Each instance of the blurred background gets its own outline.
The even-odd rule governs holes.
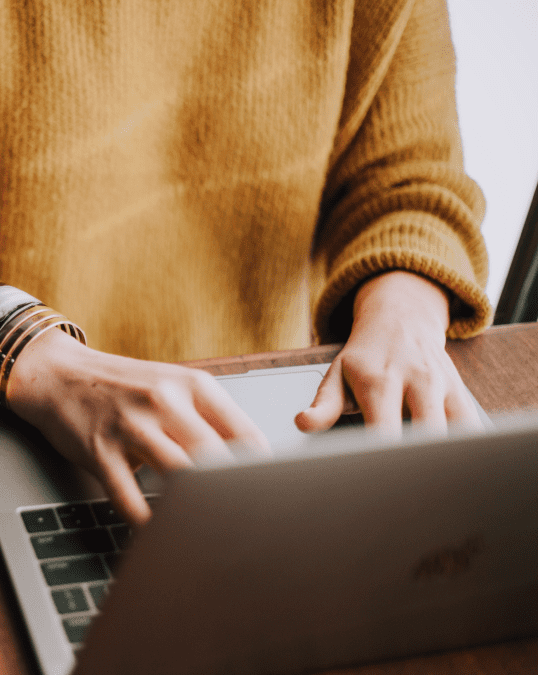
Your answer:
[[[466,171],[483,189],[487,202],[487,211],[483,229],[490,258],[490,274],[487,291],[492,304],[496,306],[538,179],[538,0],[447,0],[457,60],[457,83],[458,107]]]

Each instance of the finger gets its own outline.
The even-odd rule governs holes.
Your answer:
[[[309,408],[299,413],[295,418],[295,423],[300,430],[306,433],[326,430],[333,426],[344,411],[349,408],[348,399],[342,371],[341,360],[337,359],[330,366],[318,389],[313,402]]]
[[[194,398],[194,404],[196,409],[201,416],[217,433],[223,439],[236,442],[238,448],[240,447],[249,454],[264,457],[272,457],[270,443],[265,435],[238,404],[234,401],[230,394],[216,380],[212,379],[204,382],[200,388],[195,391]]]
[[[163,409],[163,415],[161,419],[162,430],[185,451],[194,462],[206,464],[215,463],[229,463],[235,461],[234,455],[228,447],[219,433],[207,422],[203,419],[195,408],[187,401],[179,408],[170,406],[167,411]]]
[[[129,447],[129,454],[134,456],[142,463],[146,464],[156,471],[162,474],[193,465],[193,460],[178,443],[171,438],[154,422],[148,422],[144,425],[140,424],[129,433],[129,438],[136,439]],[[130,460],[131,465],[135,464],[134,460]]]
[[[399,379],[380,385],[372,386],[355,391],[355,395],[363,413],[365,424],[376,425],[385,436],[399,438],[402,433],[402,414],[403,386]]]
[[[447,420],[452,423],[458,423],[479,430],[485,428],[472,397],[466,388],[452,360],[448,357],[448,370],[450,377],[450,382],[445,401],[445,408]]]
[[[113,452],[107,451],[104,462],[100,464],[100,478],[115,508],[133,525],[144,525],[151,517],[151,510],[142,494],[128,461],[121,452]]]
[[[445,405],[446,415],[449,422],[454,423],[459,423],[474,429],[483,429],[484,425],[481,419],[475,404],[465,388],[462,386],[449,392],[446,398]]]
[[[405,396],[411,415],[412,421],[417,422],[435,429],[445,435],[447,431],[447,418],[445,410],[445,388],[440,381],[437,385],[432,383],[421,386],[414,383],[408,387]]]

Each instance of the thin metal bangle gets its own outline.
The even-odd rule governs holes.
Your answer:
[[[62,316],[53,310],[44,306],[30,308],[20,313],[9,321],[5,325],[0,331],[0,352],[6,355],[11,351],[12,346],[25,327],[30,327],[43,317]]]
[[[9,409],[7,395],[8,381],[15,361],[25,347],[37,337],[51,328],[59,328],[81,343],[86,345],[86,337],[81,328],[62,315],[41,304],[38,308],[32,306],[23,312],[17,312],[18,316],[12,318],[0,331],[0,405]]]
[[[63,323],[65,318],[60,315],[55,314],[36,318],[31,322],[24,322],[12,333],[10,341],[4,348],[0,354],[2,361],[0,365],[0,385],[5,376],[5,372],[11,362],[10,370],[16,358],[20,353],[27,342],[44,330],[49,324],[58,322]]]

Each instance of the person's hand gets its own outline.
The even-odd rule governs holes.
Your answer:
[[[162,473],[202,461],[235,461],[225,441],[237,441],[263,456],[270,453],[267,439],[215,379],[206,372],[171,364],[142,361],[98,352],[82,345],[61,331],[54,329],[45,333],[25,348],[15,363],[8,385],[8,403],[15,413],[38,428],[54,447],[68,459],[85,467],[101,481],[115,506],[132,524],[143,524],[151,513],[132,472],[144,463]]]
[[[419,421],[433,426],[446,433],[447,421],[459,422],[480,428],[482,424],[475,407],[453,363],[445,350],[445,335],[449,320],[449,304],[445,292],[435,284],[415,274],[403,271],[393,271],[374,277],[358,289],[354,304],[354,321],[349,340],[332,364],[320,386],[311,407],[296,416],[296,425],[304,432],[327,430],[336,422],[340,415],[361,411],[367,424],[380,425],[384,432],[397,435],[401,433],[403,410],[407,409],[413,421]]]

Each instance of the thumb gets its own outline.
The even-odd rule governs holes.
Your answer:
[[[320,385],[314,400],[309,408],[299,413],[295,418],[295,425],[303,432],[310,432],[323,431],[332,427],[343,413],[351,411],[356,405],[350,402],[342,371],[341,360],[335,360],[331,365]]]

